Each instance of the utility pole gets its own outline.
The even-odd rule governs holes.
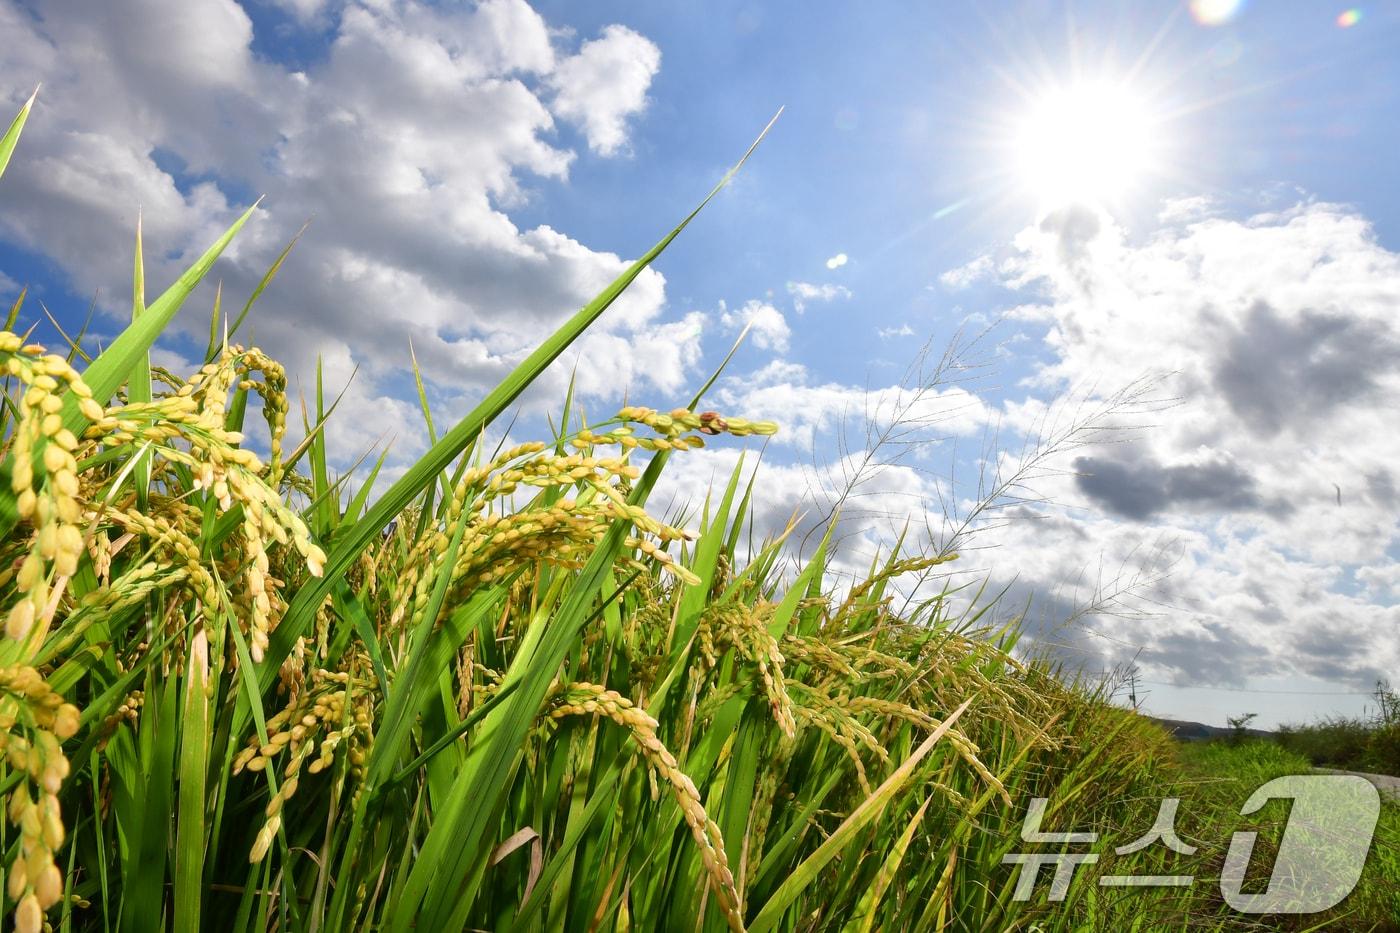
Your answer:
[[[1135,664],[1129,670],[1127,678],[1127,683],[1129,690],[1129,699],[1132,707],[1135,711],[1139,709],[1141,702],[1138,695],[1139,677],[1139,670]]]
[[[1374,695],[1377,701],[1379,722],[1383,725],[1388,725],[1400,720],[1400,698],[1390,687],[1388,682],[1383,680],[1377,680]]]

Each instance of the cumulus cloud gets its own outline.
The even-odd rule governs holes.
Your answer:
[[[141,0],[121,7],[60,0],[31,4],[0,0],[0,99],[12,112],[40,79],[45,87],[0,194],[0,236],[54,260],[77,291],[117,296],[128,290],[130,244],[138,207],[143,212],[149,289],[173,279],[260,192],[268,196],[218,268],[227,300],[245,295],[306,218],[314,220],[251,318],[250,338],[304,373],[318,355],[360,367],[354,401],[396,419],[396,389],[411,338],[435,398],[452,414],[515,365],[531,346],[626,268],[628,257],[597,250],[551,225],[520,228],[511,217],[537,179],[566,179],[578,154],[559,145],[556,118],[577,124],[594,154],[620,153],[660,62],[654,44],[631,30],[612,25],[576,47],[522,0],[489,0],[473,5],[283,0],[291,20],[330,38],[325,53],[301,72],[253,52],[253,21],[234,0]],[[648,269],[577,348],[608,365],[581,368],[580,393],[616,396],[631,385],[673,391],[698,361],[698,321],[666,319],[664,277]],[[339,425],[357,447],[378,435],[377,427],[356,416]],[[543,379],[538,394],[553,401],[569,376],[566,359]],[[192,309],[180,325],[196,341],[207,326]],[[207,289],[190,304],[209,307]]]
[[[750,340],[756,347],[782,353],[787,352],[791,331],[782,312],[769,303],[751,299],[739,308],[731,310],[722,301],[720,305],[720,319],[723,326],[732,332],[747,328]]]
[[[994,270],[994,263],[990,256],[983,255],[978,257],[962,266],[946,271],[940,275],[939,279],[942,284],[950,288],[957,289],[965,288],[977,281],[988,276]]]
[[[627,120],[645,108],[647,90],[660,67],[661,55],[656,45],[638,33],[619,24],[605,27],[599,38],[585,42],[577,53],[561,62],[548,81],[557,93],[551,105],[555,114],[579,126],[585,132],[590,148],[603,155],[613,155],[624,147],[628,138]]]
[[[1196,221],[1220,214],[1216,201],[1208,196],[1191,196],[1169,200],[1163,204],[1157,215],[1158,221],[1164,225],[1182,224]]]
[[[727,409],[747,417],[780,419],[782,429],[773,442],[826,454],[840,434],[848,434],[848,447],[897,422],[906,430],[917,431],[921,442],[932,443],[942,436],[974,434],[984,428],[993,413],[979,397],[964,387],[953,385],[906,385],[860,386],[816,379],[804,365],[776,359],[757,371],[722,381],[715,398]]]
[[[1365,588],[1367,595],[1374,599],[1400,600],[1400,561],[1389,565],[1373,566],[1360,568],[1356,573],[1356,578]]]
[[[1313,202],[1241,219],[1219,216],[1207,201],[1167,206],[1164,227],[1136,240],[1106,217],[1078,209],[1061,212],[1022,232],[998,263],[976,261],[950,277],[991,276],[1026,299],[1008,312],[1044,337],[1051,356],[1029,382],[1039,396],[1083,385],[1120,385],[1149,372],[1161,374],[1161,392],[1180,401],[1157,414],[1131,445],[1081,451],[1065,475],[1047,479],[1039,492],[1076,510],[1033,509],[1039,521],[1011,524],[992,536],[1016,556],[1021,584],[1048,591],[1088,568],[1134,566],[1149,541],[1174,541],[1179,559],[1174,572],[1143,593],[1154,605],[1151,620],[1104,617],[1077,647],[1095,668],[1133,657],[1162,676],[1190,683],[1239,683],[1250,674],[1289,673],[1361,684],[1400,664],[1392,557],[1400,543],[1400,505],[1392,466],[1400,455],[1400,436],[1380,429],[1400,406],[1400,257],[1380,244],[1367,220],[1349,207]]]
[[[1306,307],[1285,316],[1260,299],[1239,320],[1222,324],[1222,352],[1210,365],[1211,384],[1238,417],[1258,435],[1272,435],[1289,428],[1308,429],[1339,406],[1376,399],[1385,378],[1400,360],[1400,345],[1395,328],[1387,322],[1357,317],[1345,311],[1320,311]]]
[[[1197,512],[1208,509],[1218,512],[1239,512],[1270,508],[1280,513],[1287,513],[1293,507],[1283,498],[1269,504],[1260,496],[1255,478],[1230,457],[1203,450],[1202,455],[1180,463],[1163,464],[1149,455],[1109,456],[1080,456],[1073,460],[1078,490],[1111,513],[1135,520],[1146,519],[1166,510],[1184,507]]]
[[[829,283],[823,284],[817,284],[798,281],[787,282],[787,291],[793,298],[794,309],[800,314],[804,312],[808,303],[815,302],[830,302],[837,299],[848,299],[852,297],[852,292],[844,286]]]

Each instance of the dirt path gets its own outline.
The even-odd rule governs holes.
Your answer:
[[[1400,803],[1400,777],[1386,775],[1322,768],[1315,768],[1317,772],[1337,774],[1352,774],[1366,778],[1380,791],[1383,796]]]

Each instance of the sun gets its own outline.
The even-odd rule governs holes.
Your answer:
[[[1049,88],[1032,97],[1016,128],[1011,143],[1014,172],[1020,185],[1046,209],[1077,203],[1106,206],[1120,200],[1157,168],[1155,138],[1158,123],[1148,102],[1123,84],[1102,81]]]

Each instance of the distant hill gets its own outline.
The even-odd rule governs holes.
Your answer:
[[[1197,722],[1161,718],[1148,716],[1147,718],[1159,724],[1178,739],[1184,741],[1203,741],[1228,737],[1232,731],[1229,727],[1212,726]],[[1250,728],[1245,730],[1248,736],[1256,738],[1274,738],[1276,733],[1268,730]]]

